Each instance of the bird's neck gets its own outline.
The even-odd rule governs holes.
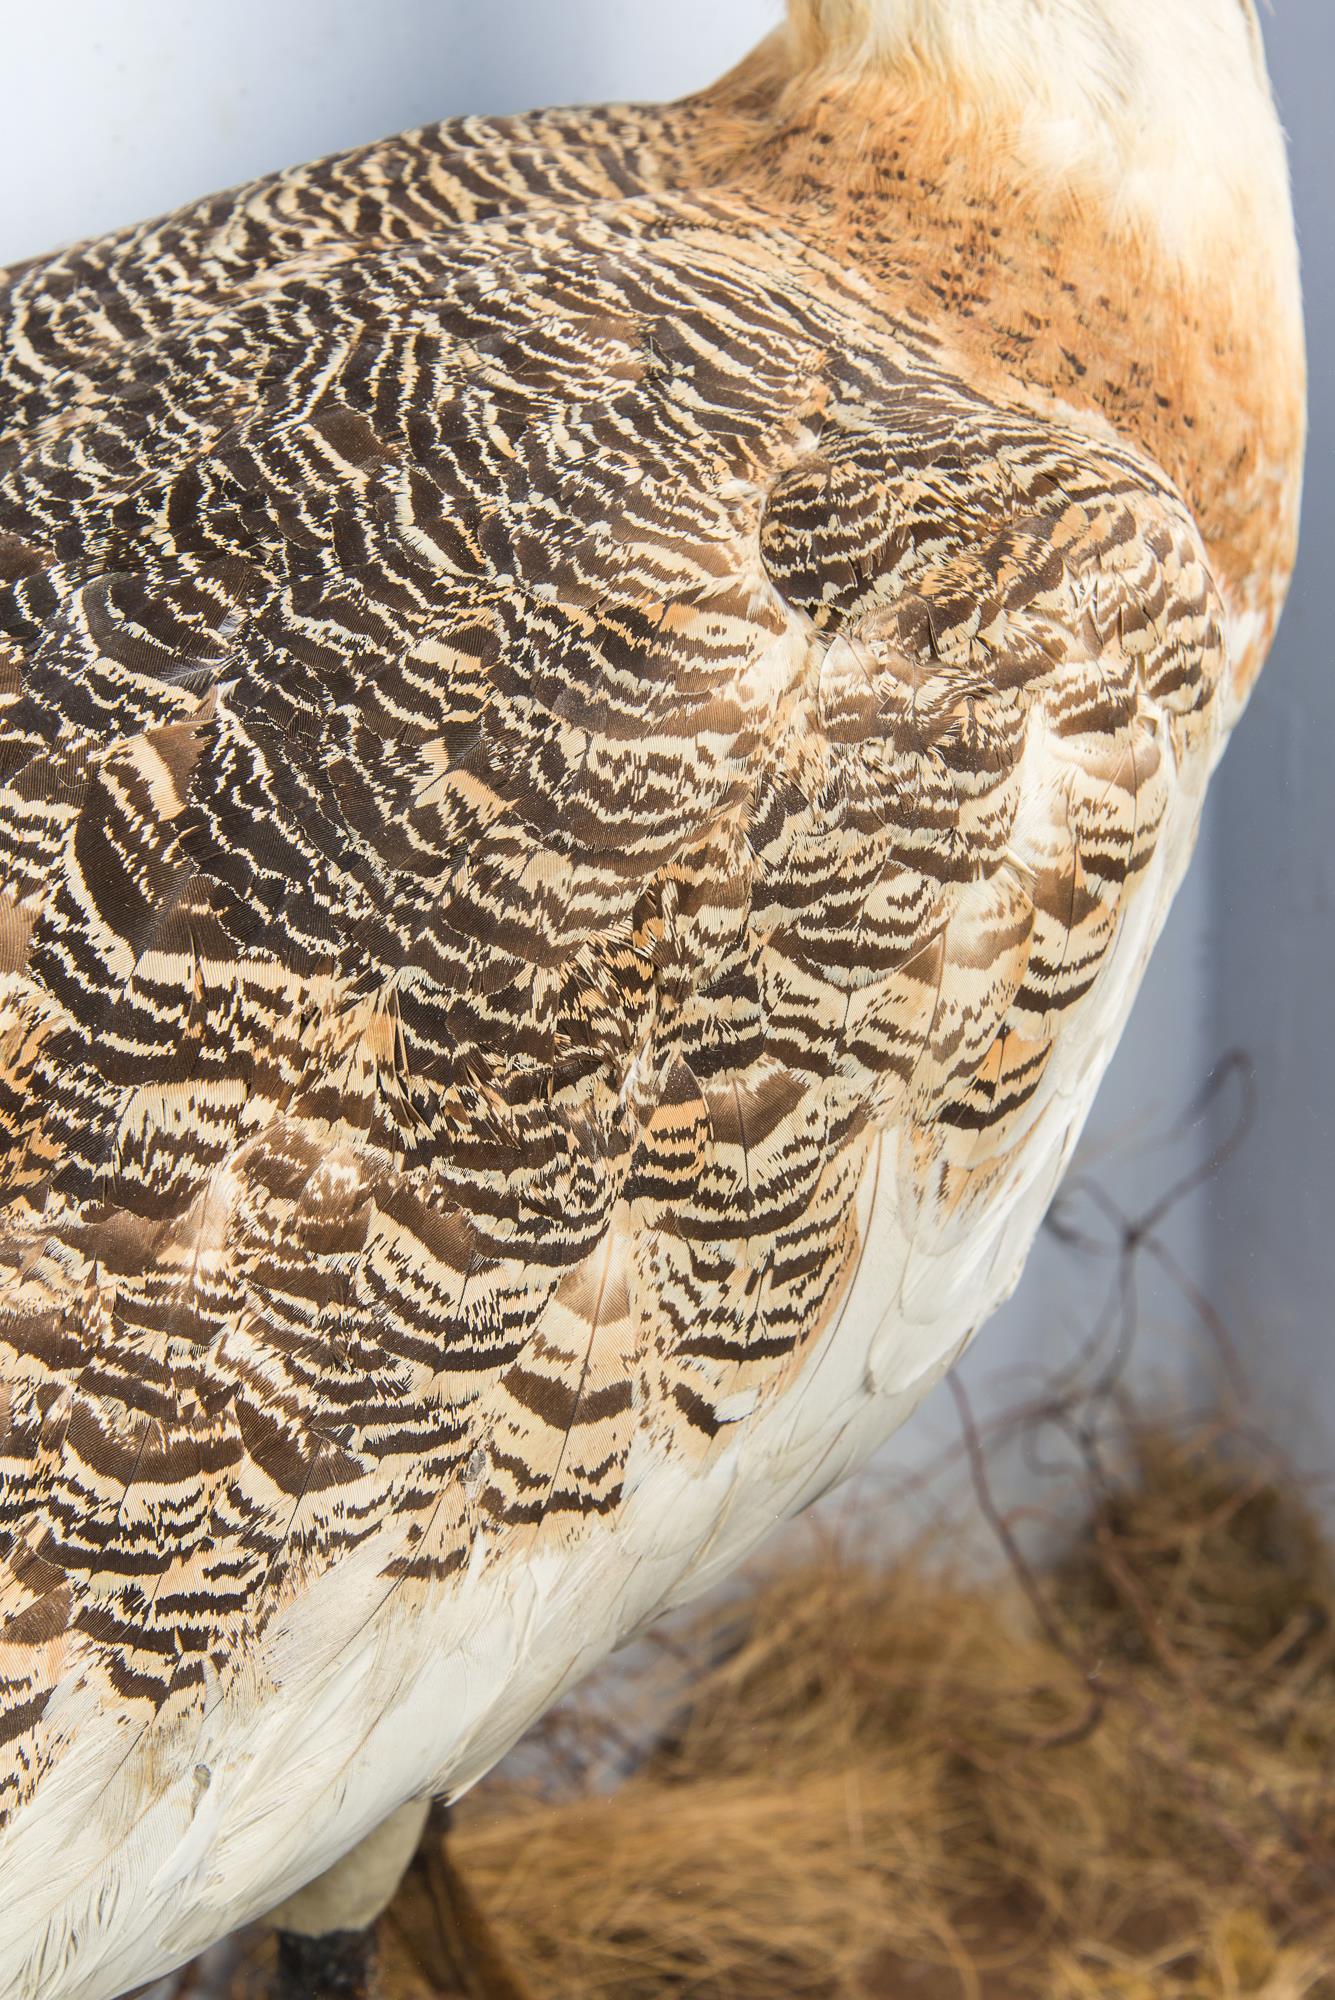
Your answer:
[[[1036,193],[1101,204],[1119,227],[1153,234],[1177,262],[1211,261],[1219,238],[1236,236],[1239,216],[1268,206],[1287,222],[1287,178],[1252,0],[790,0],[788,42],[794,76],[868,86],[920,101],[928,93],[957,121],[970,124]]]
[[[821,240],[867,273],[900,312],[935,329],[979,385],[1103,422],[1148,449],[1185,492],[1201,524],[1217,576],[1252,638],[1238,671],[1243,691],[1269,638],[1293,555],[1303,431],[1303,362],[1300,306],[1286,162],[1250,0],[791,0],[789,25],[721,86],[716,104],[729,133],[730,173],[760,186],[795,212],[820,217]]]

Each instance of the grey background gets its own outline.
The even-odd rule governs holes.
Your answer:
[[[1263,23],[1278,103],[1288,133],[1304,280],[1310,363],[1310,430],[1300,563],[1274,654],[1216,779],[1204,841],[1211,901],[1208,925],[1209,1038],[1214,1048],[1235,1041],[1252,1051],[1258,1071],[1258,1128],[1220,1180],[1206,1223],[1213,1284],[1261,1378],[1270,1381],[1296,1436],[1335,1442],[1335,880],[1335,247],[1335,128],[1329,88],[1335,65],[1335,7],[1330,0],[1279,0]]]
[[[1257,1113],[1253,1130],[1224,1171],[1176,1207],[1164,1228],[1170,1251],[1230,1326],[1271,1425],[1311,1463],[1327,1458],[1335,1430],[1331,1313],[1335,1274],[1335,1081],[1326,1022],[1335,993],[1335,693],[1328,600],[1335,546],[1335,263],[1330,224],[1335,181],[1335,125],[1327,100],[1335,59],[1333,0],[1277,0],[1264,25],[1281,112],[1290,133],[1313,365],[1311,449],[1301,564],[1274,658],[1216,781],[1199,852],[1089,1125],[1076,1166],[1134,1212],[1205,1155],[1235,1115],[1236,1089],[1178,1129],[1212,1067],[1227,1049],[1245,1048],[1254,1064]],[[260,172],[436,117],[562,101],[671,96],[710,80],[778,21],[779,0],[493,0],[485,7],[451,0],[259,0],[66,0],[50,13],[11,4],[6,22],[6,118],[0,126],[0,264],[151,214]],[[963,1372],[979,1408],[997,1409],[1071,1353],[1096,1316],[1112,1275],[1111,1233],[1087,1198],[1067,1209],[1105,1247],[1074,1251],[1049,1233],[1040,1239],[1020,1291],[968,1357]],[[1140,1260],[1136,1365],[1148,1376],[1201,1385],[1212,1351],[1179,1284]],[[951,1405],[938,1396],[895,1449],[897,1463],[919,1461],[955,1429]]]

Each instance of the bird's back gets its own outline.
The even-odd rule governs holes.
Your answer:
[[[1014,1280],[1185,861],[1221,725],[1226,615],[1188,505],[1139,443],[974,380],[949,336],[823,239],[799,203],[706,169],[731,103],[443,126],[287,175],[14,274],[0,310],[0,672],[8,705],[0,756],[0,1131],[4,1132],[0,1568],[0,1968],[23,2000],[94,2000],[154,1975],[297,1886],[409,1795],[470,1783],[558,1690],[638,1624],[725,1568],[889,1431]]]

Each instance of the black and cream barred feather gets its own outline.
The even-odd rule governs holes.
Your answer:
[[[707,1580],[884,1436],[1013,1281],[1184,862],[1220,728],[1223,613],[1191,512],[1137,442],[972,383],[942,335],[787,208],[700,166],[705,110],[689,106],[444,125],[292,172],[13,272],[0,296],[0,1134],[0,1863],[4,1992],[97,2000],[176,1961],[313,1873],[414,1790],[461,1788],[585,1665],[654,1611]]]

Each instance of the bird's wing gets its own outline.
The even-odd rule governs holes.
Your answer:
[[[0,449],[63,410],[75,418],[91,383],[124,367],[131,355],[235,302],[239,294],[268,288],[301,270],[360,258],[514,214],[587,207],[656,189],[679,152],[690,112],[679,106],[597,106],[503,118],[459,118],[399,134],[219,192],[168,214],[0,271]]]
[[[794,1382],[863,1252],[856,1199],[874,1152],[892,1142],[906,1228],[968,1226],[1050,1105],[1053,1052],[1075,1039],[1176,794],[1202,783],[1222,654],[1214,597],[1192,522],[1161,478],[1132,452],[974,394],[836,272],[721,199],[542,212],[270,276],[99,365],[65,402],[11,435],[0,487],[3,671],[0,1125],[4,1142],[0,1807],[36,1797],[93,1709],[129,1731],[197,1710],[257,1652],[272,1618],[376,1535],[389,1538],[378,1586],[417,1603],[476,1564],[615,1530],[631,1449],[706,1458],[725,1431]]]

